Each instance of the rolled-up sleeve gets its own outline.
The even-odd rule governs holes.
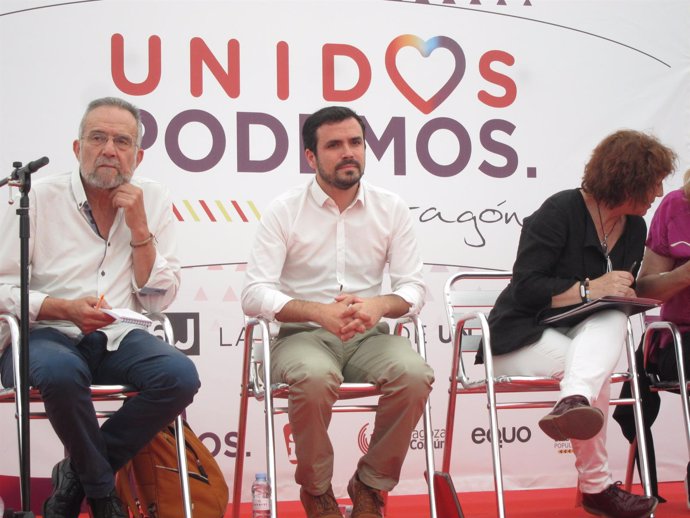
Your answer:
[[[414,227],[409,209],[401,202],[395,206],[396,216],[396,223],[392,236],[389,257],[389,272],[393,294],[397,295],[410,304],[410,308],[406,315],[418,315],[424,305],[426,297],[426,286],[423,279],[423,264],[420,256]]]
[[[275,211],[277,207],[274,202],[262,217],[250,255],[241,297],[241,303],[243,311],[247,316],[253,317],[260,316],[272,320],[292,298],[279,290],[279,283],[280,277],[287,253],[287,246],[284,229],[280,226],[280,218]]]
[[[178,255],[177,233],[173,217],[172,206],[168,189],[159,184],[151,184],[153,192],[145,193],[145,197],[155,197],[155,202],[151,208],[147,210],[147,216],[150,228],[155,237],[156,256],[148,280],[144,286],[138,287],[132,270],[131,283],[137,300],[146,311],[153,312],[159,312],[167,308],[175,299],[179,289],[181,277],[181,267]]]

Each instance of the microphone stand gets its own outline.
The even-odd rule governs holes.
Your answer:
[[[15,376],[15,395],[17,412],[20,459],[20,487],[22,511],[13,512],[7,508],[2,518],[33,518],[34,514],[31,511],[30,484],[30,451],[29,378],[29,247],[30,231],[29,194],[31,187],[31,174],[49,162],[46,156],[23,167],[21,162],[13,162],[14,171],[9,177],[0,181],[0,187],[6,184],[18,187],[21,194],[19,207],[16,211],[19,217],[20,261],[20,337],[19,366],[14,368]]]

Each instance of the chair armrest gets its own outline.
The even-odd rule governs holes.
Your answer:
[[[20,353],[20,333],[19,320],[15,315],[8,313],[0,313],[0,326],[5,325],[9,328],[10,336],[10,344],[13,361],[14,376],[15,382],[20,376],[19,367],[20,359],[19,361]]]
[[[395,335],[403,336],[403,329],[407,329],[406,324],[411,324],[413,329],[409,339],[413,343],[416,350],[425,361],[427,361],[426,345],[426,341],[424,329],[421,319],[418,315],[408,315],[410,316],[403,317],[395,321],[392,331]]]
[[[172,346],[174,346],[175,342],[174,331],[171,323],[167,315],[161,312],[155,312],[153,313],[148,313],[147,316],[152,320],[159,323],[162,327],[164,335],[164,340]]]
[[[643,364],[642,369],[647,376],[651,377],[647,370],[648,363],[651,353],[651,340],[655,332],[666,332],[670,333],[672,340],[677,362],[678,374],[679,381],[686,379],[684,368],[684,359],[682,336],[676,325],[672,322],[659,320],[648,323],[644,331],[643,338]],[[658,383],[659,379],[655,375],[652,379],[654,383]]]
[[[244,374],[246,378],[243,382],[243,386],[247,386],[252,394],[258,399],[262,399],[265,389],[264,379],[270,370],[270,321],[264,317],[260,316],[256,317],[249,317],[245,315],[245,333],[244,337],[245,345]],[[254,338],[254,332],[257,327],[260,333],[260,337],[256,340]]]

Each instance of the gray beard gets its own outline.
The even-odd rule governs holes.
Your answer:
[[[95,188],[108,190],[116,188],[123,184],[128,183],[131,178],[131,175],[125,175],[119,172],[114,176],[110,177],[106,177],[105,175],[100,175],[96,172],[84,175],[82,172],[82,177],[88,185]]]

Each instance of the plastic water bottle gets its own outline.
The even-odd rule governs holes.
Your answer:
[[[252,493],[252,518],[270,518],[270,490],[266,473],[257,473],[251,489]]]

